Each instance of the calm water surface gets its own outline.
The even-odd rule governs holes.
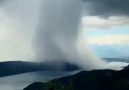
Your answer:
[[[78,71],[71,72],[57,71],[44,71],[42,72],[38,72],[28,73],[16,75],[4,77],[0,77],[0,90],[21,90],[28,85],[34,82],[40,82],[38,81],[45,82],[52,79],[61,77],[71,75],[77,73]]]

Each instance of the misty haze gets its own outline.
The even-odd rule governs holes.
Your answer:
[[[129,1],[127,0],[65,0],[0,0],[0,89],[5,90],[43,90],[50,90],[45,88],[49,85],[48,81],[53,82],[59,83],[67,87],[70,80],[72,80],[72,90],[96,90],[115,90],[128,90],[129,88],[128,82],[129,78],[128,76],[129,74],[129,5],[128,7]],[[60,89],[60,87],[56,87],[56,89]],[[103,87],[107,87],[106,89]],[[99,79],[102,78],[102,80]]]

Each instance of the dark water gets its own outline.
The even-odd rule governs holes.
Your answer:
[[[76,73],[79,71],[76,71],[72,72],[74,71],[70,72],[58,71],[46,71],[42,72],[38,72],[28,73],[16,75],[5,77],[0,77],[0,90],[21,90],[28,85],[34,82],[40,82],[38,81],[45,82],[52,79],[61,77],[71,75]]]

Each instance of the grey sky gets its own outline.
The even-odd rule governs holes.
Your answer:
[[[129,14],[129,0],[84,0],[85,2],[85,8],[86,12],[89,12],[85,14],[94,15],[101,16],[105,17],[115,15],[123,15],[128,16]]]
[[[37,23],[39,22],[40,8],[40,4],[41,6],[40,0],[5,0],[5,2],[1,2],[0,11],[1,16],[0,19],[4,19],[1,26],[0,25],[1,33],[5,33],[0,38],[2,38],[0,44],[1,42],[0,53],[0,60],[10,60],[8,59],[15,60],[26,60],[31,59],[33,58],[32,43],[33,35],[37,29]],[[52,6],[50,1],[42,0],[47,2],[48,5],[41,9],[44,9],[45,7],[46,17],[44,17],[44,11],[42,11],[41,17],[41,29],[45,29],[43,28],[43,24],[47,30],[50,30],[45,33],[45,35],[47,35],[47,40],[43,38],[44,32],[45,31],[38,32],[37,36],[39,37],[37,41],[42,43],[38,46],[39,50],[39,54],[43,56],[43,49],[39,47],[44,45],[43,43],[42,45],[43,39],[46,40],[46,44],[52,44],[50,45],[47,45],[46,49],[48,52],[47,54],[52,51],[54,51],[58,49],[56,57],[57,55],[58,57],[60,52],[66,53],[63,55],[65,55],[71,58],[71,56],[75,58],[79,56],[77,55],[76,54],[76,49],[75,51],[76,45],[72,45],[76,43],[76,39],[78,38],[78,34],[80,34],[80,31],[78,31],[78,27],[80,16],[81,11],[80,9],[81,5],[79,4],[78,6],[78,1],[76,0],[70,0],[65,1],[61,0],[55,0],[56,4],[55,5],[59,5],[59,7],[54,5],[53,3]],[[129,10],[128,12],[128,7],[129,1],[127,0],[86,0],[83,4],[85,8],[84,9],[86,15],[91,15],[104,17],[116,15],[117,16],[121,15],[124,16],[128,16]],[[81,66],[83,64],[85,67],[85,65],[90,66],[94,65],[94,67],[97,67],[105,64],[105,61],[101,60],[96,56],[89,50],[87,46],[84,50],[84,47],[88,44],[82,41],[87,37],[82,37],[80,36],[77,43],[82,43],[78,45],[77,49],[80,49],[79,54],[81,54],[81,58],[86,58],[81,60],[83,61],[76,61],[77,64],[78,62]],[[53,47],[51,45],[55,45],[58,47],[58,48],[51,49]],[[56,53],[54,52],[55,53],[49,54],[53,57],[54,57]],[[10,27],[11,25],[11,28],[4,28],[6,27]],[[7,22],[3,23],[5,20]],[[49,36],[50,38],[49,40],[48,38]],[[49,42],[51,43],[47,43],[47,41]],[[61,47],[60,51],[59,51],[59,47],[60,49]],[[85,62],[85,63],[81,63],[81,62]],[[51,55],[54,54],[54,56]],[[8,34],[9,31],[9,36]]]

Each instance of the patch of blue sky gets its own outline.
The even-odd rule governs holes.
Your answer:
[[[91,48],[93,52],[95,52],[99,57],[104,58],[109,57],[114,58],[129,57],[129,45],[115,45],[117,44],[111,45],[103,45],[93,44],[95,45],[90,45]],[[89,31],[88,36],[89,37],[101,36],[108,35],[129,35],[129,25],[125,25],[121,26],[115,26],[111,28],[100,28],[92,27],[92,28],[90,27],[84,28]]]
[[[122,46],[124,45],[99,45],[101,46],[97,45],[92,45],[90,46],[92,50],[92,51],[98,55],[99,57],[104,58],[120,58],[129,57],[129,46],[127,45]]]

